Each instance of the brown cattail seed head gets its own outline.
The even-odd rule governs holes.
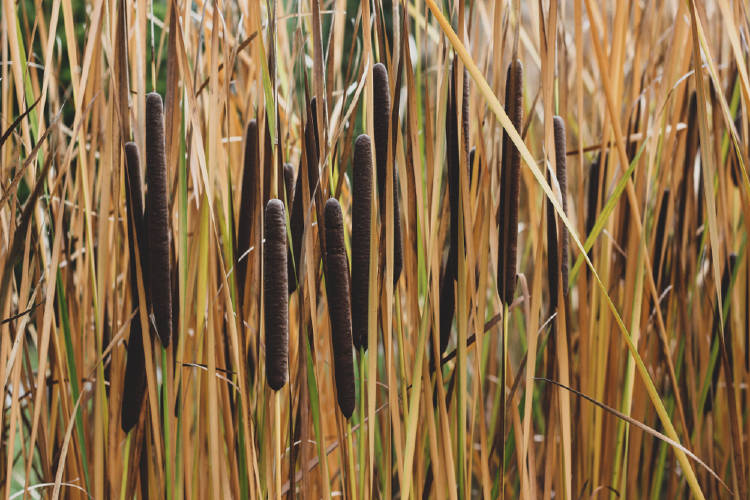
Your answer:
[[[128,342],[127,357],[125,373],[123,384],[123,392],[121,405],[121,428],[126,434],[137,424],[146,390],[145,363],[141,324],[139,316],[135,315],[132,319],[130,325],[130,334]]]
[[[168,346],[171,338],[172,320],[172,305],[170,271],[170,236],[168,206],[167,177],[164,132],[163,106],[161,96],[157,93],[149,93],[146,97],[146,147],[148,187],[146,209],[146,219],[148,244],[149,280],[149,291],[158,335],[164,347]]]
[[[498,288],[501,300],[508,305],[512,302],[516,283],[518,215],[520,180],[520,152],[511,140],[509,135],[504,130],[503,138],[501,182],[501,191],[499,213],[498,282]],[[522,82],[523,70],[520,60],[514,60],[508,68],[506,84],[506,100],[505,109],[515,129],[520,131],[522,122]]]
[[[548,256],[548,280],[550,295],[550,312],[554,312],[557,308],[558,303],[559,279],[558,262],[559,256],[558,245],[557,220],[554,208],[551,201],[547,199],[547,234]],[[547,180],[552,184],[550,172],[548,170]]]
[[[246,132],[242,186],[237,234],[237,245],[236,258],[239,259],[237,263],[237,283],[241,294],[244,290],[248,257],[241,257],[248,251],[250,244],[253,218],[258,202],[259,181],[260,177],[259,162],[259,149],[257,121],[253,118],[248,124]]]
[[[274,390],[279,390],[285,385],[288,379],[288,295],[286,267],[287,246],[285,212],[283,202],[278,199],[270,199],[266,207],[265,214],[265,238],[263,280],[264,284],[264,298],[266,357],[266,374],[269,387]]]
[[[143,193],[139,151],[137,145],[133,142],[129,142],[125,144],[126,172],[126,187],[129,243],[131,258],[131,273],[135,273],[135,252],[134,245],[137,241],[142,264],[145,260],[145,250],[142,244],[144,236],[143,233]],[[134,298],[137,297],[137,291],[135,291]],[[132,286],[136,286],[135,279]],[[135,274],[131,274],[134,279]],[[135,228],[135,234],[132,232]]]
[[[362,134],[356,140],[354,149],[353,172],[352,229],[351,241],[352,255],[351,285],[352,328],[355,347],[367,349],[369,300],[369,268],[371,235],[370,231],[371,219],[372,185],[372,162],[371,141],[368,135]]]
[[[556,166],[556,174],[560,189],[562,198],[562,204],[563,212],[568,215],[567,193],[566,143],[566,133],[564,120],[559,116],[555,116],[553,120]],[[569,265],[569,239],[567,230],[561,222],[560,225],[560,263],[563,295],[567,296],[568,287]]]
[[[121,405],[121,429],[127,433],[137,424],[146,388],[145,367],[142,333],[140,319],[137,314],[130,322],[130,331]],[[126,187],[131,283],[131,293],[134,307],[138,302],[136,259],[136,244],[142,257],[141,262],[145,261],[144,249],[141,243],[143,239],[143,211],[142,188],[139,153],[137,146],[134,142],[130,142],[125,145],[126,171]]]
[[[389,129],[391,108],[388,73],[386,67],[381,63],[376,63],[373,68],[374,137],[376,153],[377,177],[381,219],[385,218],[386,214],[385,207],[388,154]],[[403,255],[400,225],[400,208],[398,194],[398,177],[394,161],[393,180],[394,255],[393,284],[397,283],[403,267]]]
[[[346,419],[352,415],[355,405],[355,392],[353,362],[348,264],[344,242],[343,221],[340,205],[336,199],[330,197],[325,206],[327,289],[329,314],[331,325],[333,352],[335,367],[335,379],[339,406]]]

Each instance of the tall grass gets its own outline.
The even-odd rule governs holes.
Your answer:
[[[0,488],[5,498],[522,498],[745,498],[749,497],[750,271],[747,249],[750,179],[747,174],[750,88],[745,40],[750,24],[743,2],[545,0],[540,2],[331,0],[244,2],[3,1],[0,17],[0,366],[4,400],[0,420]]]

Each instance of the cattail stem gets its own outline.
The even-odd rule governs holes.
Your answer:
[[[274,474],[275,482],[275,496],[277,500],[281,500],[282,496],[281,492],[282,476],[281,466],[282,462],[281,445],[281,391],[275,391],[273,396],[274,398],[274,420],[273,424],[274,446],[275,465],[276,469]]]

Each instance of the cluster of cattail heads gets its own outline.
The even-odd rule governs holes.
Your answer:
[[[167,168],[162,97],[156,92],[146,95],[146,164],[147,196],[144,210],[139,150],[135,143],[130,142],[124,145],[125,154],[127,219],[129,239],[132,305],[152,310],[154,319],[152,325],[165,349],[169,346],[173,328],[172,305],[172,281],[170,255],[170,233],[167,186]],[[137,424],[146,387],[143,333],[140,317],[137,313],[131,320],[121,413],[121,427],[127,433]],[[138,278],[137,269],[139,264],[142,271],[147,304],[140,303],[137,286]]]
[[[344,240],[343,218],[339,202],[334,198],[330,198],[327,202],[325,208],[326,250],[326,284],[333,351],[338,404],[344,416],[348,418],[352,415],[355,405],[355,394],[352,343],[352,333],[350,303],[349,272]]]
[[[264,286],[264,307],[266,358],[266,371],[267,383],[271,389],[278,391],[285,385],[288,379],[288,292],[286,268],[287,248],[285,213],[283,201],[276,199],[270,199],[266,207],[265,214],[265,238],[263,278]]]
[[[511,303],[515,292],[516,282],[518,215],[520,180],[520,152],[511,140],[509,135],[504,130],[503,137],[501,168],[501,192],[498,217],[499,223],[498,270],[497,286],[501,300],[507,305]],[[515,129],[520,132],[522,121],[522,110],[523,70],[520,60],[515,60],[509,65],[506,82],[505,109]]]

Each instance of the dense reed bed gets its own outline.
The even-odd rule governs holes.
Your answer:
[[[714,1],[395,1],[320,0],[249,2],[5,0],[0,15],[0,364],[4,404],[0,418],[0,495],[6,498],[436,498],[748,498],[750,471],[750,269],[747,246],[750,211],[747,14],[744,2]]]

